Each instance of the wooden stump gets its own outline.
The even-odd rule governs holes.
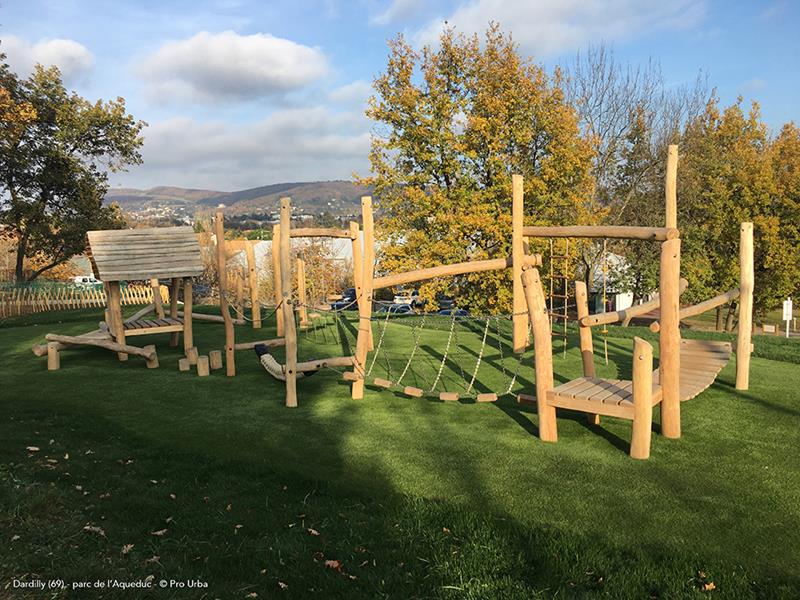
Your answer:
[[[188,358],[183,358],[179,359],[178,364],[179,371],[186,372],[190,371],[191,367],[190,363]]]
[[[143,347],[146,352],[150,352],[152,357],[150,358],[146,358],[146,364],[148,369],[158,368],[159,364],[155,345],[148,345]]]
[[[216,370],[222,368],[222,355],[221,351],[217,350],[209,351],[209,365],[212,370]]]
[[[188,360],[190,365],[194,365],[197,364],[198,358],[198,351],[196,347],[188,347],[185,351],[186,357]]]
[[[47,345],[47,369],[50,371],[58,370],[60,367],[60,363],[59,344],[56,342],[49,342]]]
[[[202,377],[209,375],[209,356],[203,355],[198,357],[197,362],[197,374]]]

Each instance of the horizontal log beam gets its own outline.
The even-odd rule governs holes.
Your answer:
[[[680,310],[680,319],[683,320],[687,318],[699,315],[725,304],[739,297],[740,293],[740,289],[736,288],[697,304],[685,307]],[[656,321],[650,325],[650,330],[657,333],[660,329],[660,324]]]
[[[271,339],[255,341],[251,342],[243,342],[234,344],[234,350],[249,350],[253,349],[257,345],[262,344],[268,347],[274,347],[285,346],[285,338],[274,338],[276,339]]]
[[[679,238],[679,230],[674,228],[658,227],[612,226],[525,226],[523,230],[523,235],[529,237],[552,238],[597,238],[634,239],[656,241],[664,241]]]
[[[94,339],[104,339],[111,340],[112,336],[107,329],[97,329],[78,336],[82,338],[84,337]],[[47,344],[36,344],[31,349],[34,355],[38,357],[42,357],[47,355]],[[60,350],[65,349],[69,345],[56,342],[53,342],[57,344],[57,349]],[[103,322],[102,325],[106,325]]]
[[[156,352],[133,346],[126,344],[121,344],[111,340],[96,338],[85,336],[72,336],[53,334],[47,334],[45,337],[48,342],[59,342],[59,343],[72,346],[79,345],[99,347],[113,351],[113,352],[137,355],[142,357],[149,361],[156,360]]]
[[[653,298],[653,300],[618,311],[594,314],[583,317],[578,321],[580,325],[586,327],[590,327],[623,321],[629,321],[633,318],[647,313],[660,307],[660,297]],[[688,287],[688,280],[681,278],[679,289],[681,295]]]
[[[333,357],[297,363],[296,370],[300,372],[316,371],[322,368],[331,367],[349,367],[354,365],[354,356],[346,356],[344,357]]]
[[[339,238],[354,239],[349,229],[347,230],[335,228],[295,228],[290,230],[290,238],[317,237],[322,237]]]
[[[192,312],[191,316],[193,320],[207,321],[210,322],[224,323],[224,319],[222,316],[200,313]],[[178,311],[178,317],[184,317],[184,311]]]
[[[510,268],[513,262],[511,257],[463,262],[394,274],[376,278],[373,285],[373,289],[380,289],[441,277],[447,277],[465,274]],[[530,255],[525,257],[524,267],[533,267],[541,265],[541,255]]]

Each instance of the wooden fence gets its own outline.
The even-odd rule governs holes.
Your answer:
[[[5,289],[0,288],[0,318],[57,310],[66,310],[97,307],[101,308],[106,306],[106,294],[102,288],[71,286],[51,287],[12,287]],[[150,286],[140,285],[128,285],[121,290],[122,305],[140,305],[153,303],[153,291]],[[168,287],[160,285],[160,294],[163,302],[169,302]]]

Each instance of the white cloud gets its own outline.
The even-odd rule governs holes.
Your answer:
[[[704,19],[706,11],[705,0],[674,0],[668,3],[661,0],[532,0],[472,0],[462,4],[447,18],[434,20],[417,33],[416,40],[419,44],[435,44],[446,22],[460,32],[481,34],[492,21],[499,23],[504,30],[512,32],[515,41],[539,57],[574,51],[591,42],[620,40],[638,36],[660,28],[677,29],[693,27]]]
[[[208,102],[278,96],[303,87],[323,77],[328,71],[327,59],[321,50],[267,34],[240,35],[232,31],[213,33],[203,31],[187,39],[169,42],[144,60],[136,70],[138,75],[148,82],[151,94],[158,100],[193,100]]]
[[[366,174],[369,145],[369,123],[360,112],[333,112],[324,106],[276,111],[259,122],[240,125],[224,122],[200,122],[192,118],[179,117],[155,123],[146,129],[143,150],[144,163],[119,179],[127,185],[146,187],[164,184],[225,190],[233,190],[286,181],[333,179],[349,179],[354,170]]]
[[[387,25],[406,18],[410,16],[422,6],[422,0],[392,0],[386,9],[370,18],[370,23],[376,25]]]
[[[90,71],[93,65],[93,55],[85,46],[71,39],[43,39],[33,44],[17,36],[6,35],[0,44],[0,51],[6,53],[8,62],[19,75],[27,75],[32,72],[35,64],[41,64],[47,68],[54,65],[59,68],[66,84],[80,79]]]
[[[363,80],[356,80],[335,89],[329,93],[328,98],[333,102],[344,104],[357,105],[364,105],[373,92],[372,86],[367,82]]]

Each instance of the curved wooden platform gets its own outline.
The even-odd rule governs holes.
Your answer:
[[[680,361],[680,400],[684,401],[692,399],[708,388],[714,381],[719,373],[729,361],[732,351],[732,346],[730,342],[726,342],[706,340],[681,340]],[[655,369],[653,379],[656,384],[659,380],[658,369]]]

